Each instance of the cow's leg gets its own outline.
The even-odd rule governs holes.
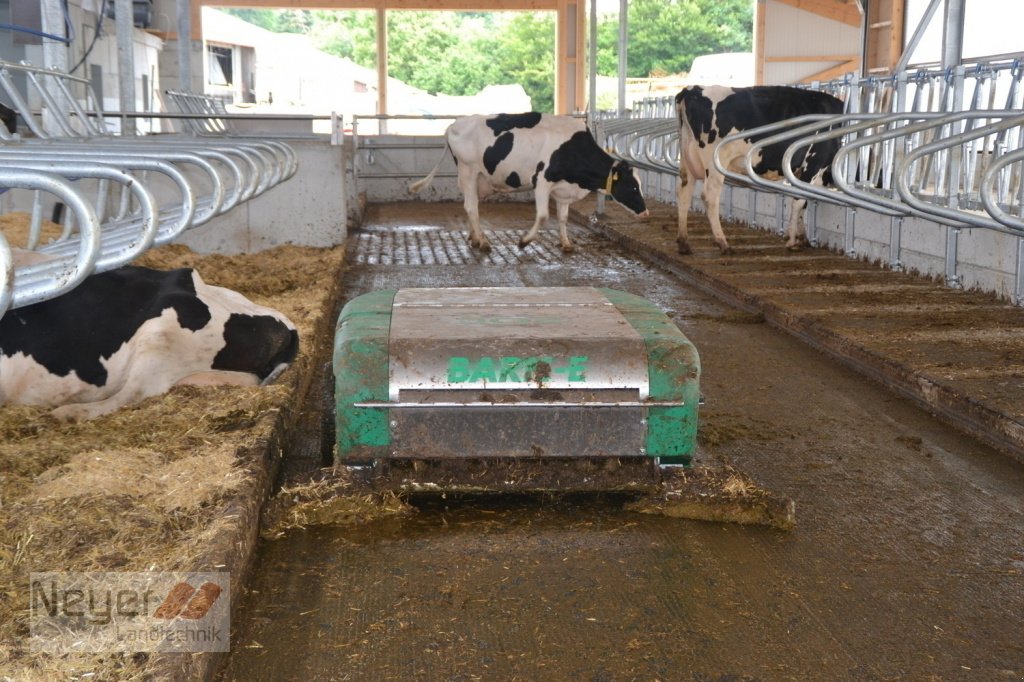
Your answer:
[[[808,243],[806,237],[803,218],[807,204],[807,199],[792,198],[791,203],[791,210],[790,217],[787,229],[787,241],[786,245],[789,250],[799,250]]]
[[[714,171],[709,173],[704,183],[703,197],[706,206],[708,219],[713,233],[714,238],[719,247],[722,254],[729,254],[733,252],[726,239],[720,220],[720,203],[721,193],[724,186],[724,176]]]
[[[677,239],[678,253],[683,254],[689,254],[693,251],[688,243],[688,232],[687,227],[688,215],[694,190],[695,178],[687,172],[684,165],[680,170],[680,183],[677,189],[678,228]]]
[[[478,248],[482,251],[489,252],[491,247],[480,226],[479,209],[478,172],[467,164],[460,164],[458,181],[464,196],[464,206],[470,226],[470,233],[469,240],[471,247]]]
[[[521,239],[518,245],[522,249],[535,239],[540,229],[546,222],[549,216],[549,189],[539,183],[535,190],[536,217],[533,224],[529,231]]]
[[[570,203],[556,200],[556,205],[560,234],[560,242],[562,251],[566,253],[572,253],[575,249],[568,236],[567,229],[567,223]]]
[[[114,411],[122,407],[136,403],[146,398],[165,392],[173,385],[174,381],[161,376],[159,372],[144,378],[140,377],[138,372],[134,371],[115,393],[102,400],[90,402],[66,404],[56,408],[51,411],[52,416],[59,420],[65,421],[80,420],[89,420]]]

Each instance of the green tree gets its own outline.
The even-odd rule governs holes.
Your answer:
[[[372,68],[376,66],[376,21],[374,13],[370,11],[330,11],[318,10],[313,12],[313,26],[310,34],[316,47],[325,52],[339,57],[348,58],[362,66]]]
[[[389,75],[429,92],[457,95],[473,94],[489,84],[522,84],[538,111],[552,112],[554,107],[554,75],[555,15],[550,12],[492,12],[390,11],[388,17]],[[695,57],[705,54],[750,50],[752,39],[752,0],[629,0],[628,76],[644,77],[656,71],[675,73],[689,70]],[[225,11],[271,31],[309,34],[320,49],[370,68],[376,67],[376,18],[372,11],[230,9]],[[618,16],[613,14],[598,19],[598,72],[603,75],[618,74]]]
[[[221,11],[272,32],[308,34],[313,29],[314,19],[313,13],[307,10],[283,10],[236,8],[222,8]]]
[[[655,72],[677,73],[689,70],[695,57],[707,54],[750,50],[752,43],[753,6],[751,0],[630,0],[626,74],[631,77],[646,77]],[[618,71],[618,16],[608,15],[598,22],[598,72],[603,75],[615,75]]]
[[[503,27],[496,39],[496,50],[491,53],[497,64],[500,75],[494,84],[520,83],[531,97],[533,110],[550,113],[554,111],[554,75],[555,18],[552,12],[539,13],[518,13]]]

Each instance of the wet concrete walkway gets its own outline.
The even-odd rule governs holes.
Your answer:
[[[730,308],[588,227],[571,229],[579,253],[563,256],[552,233],[521,253],[514,244],[530,223],[529,207],[484,205],[484,217],[496,250],[485,257],[466,248],[462,207],[373,206],[365,230],[351,235],[344,296],[400,286],[608,286],[646,297],[664,309],[700,350],[703,364],[700,461],[729,463],[797,502],[797,527],[790,534],[763,528],[665,519],[622,512],[617,498],[436,500],[415,516],[361,526],[308,528],[262,544],[224,680],[1013,680],[1024,672],[1024,465],[938,421],[915,405],[766,323],[764,315]]]
[[[727,225],[728,237],[736,253],[723,257],[714,243],[705,217],[691,213],[688,228],[695,254],[680,257],[676,251],[676,207],[654,204],[651,219],[639,223],[624,210],[610,202],[599,223],[610,235],[686,280],[746,310],[765,316],[766,320],[920,403],[946,420],[1024,462],[1024,309],[984,293],[951,289],[921,276],[891,271],[823,249],[786,250],[783,238],[769,232]],[[593,197],[574,205],[575,218],[584,222],[597,206]]]

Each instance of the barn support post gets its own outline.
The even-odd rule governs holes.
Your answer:
[[[122,113],[135,112],[135,80],[134,57],[134,9],[132,0],[115,0],[115,18],[118,62],[119,106]],[[136,119],[121,115],[121,135],[134,135],[136,131]]]
[[[748,216],[747,224],[751,227],[757,227],[756,214],[756,204],[758,192],[756,189],[750,189],[748,195],[749,199]]]
[[[588,96],[587,101],[588,121],[592,129],[596,128],[596,115],[598,110],[597,99],[597,73],[598,69],[597,60],[597,24],[598,20],[596,0],[589,0],[589,16],[588,37],[589,49]]]
[[[597,192],[595,212],[596,215],[605,215],[605,196],[603,192]],[[596,131],[597,135],[596,140],[598,144],[602,149],[606,149],[606,134],[604,128],[600,126],[596,126]],[[592,115],[596,113],[596,106],[595,109],[592,113]]]
[[[728,184],[725,186],[724,215],[727,221],[732,221],[734,217],[733,208],[733,186]]]
[[[187,92],[192,92],[192,67],[191,63],[192,41],[191,13],[190,0],[176,0],[177,37],[178,73],[179,82],[178,89]]]
[[[966,0],[945,0],[945,14],[943,28],[942,68],[951,68],[958,65],[962,62],[963,37],[966,9]]]
[[[56,36],[66,37],[65,18],[63,4],[58,0],[41,0],[41,28],[43,32]],[[43,62],[46,67],[66,72],[68,67],[68,48],[64,43],[50,39],[42,39]]]
[[[951,288],[961,288],[962,277],[957,274],[957,260],[958,240],[961,229],[957,227],[946,225],[945,275],[945,284]]]
[[[805,215],[805,236],[810,246],[817,247],[817,227],[818,201],[814,200],[808,200]]]
[[[890,268],[896,271],[903,271],[903,266],[900,258],[901,250],[901,240],[903,217],[893,216],[890,219],[890,253],[889,264]]]
[[[42,31],[52,35],[66,37],[65,19],[63,6],[60,0],[42,0],[41,7],[41,25]],[[64,43],[50,39],[42,39],[43,65],[66,73],[68,68],[67,59],[68,48]],[[48,110],[44,107],[43,120],[44,128],[49,129],[54,123]],[[56,84],[44,78],[44,87],[53,95],[57,95]]]
[[[585,60],[585,0],[559,0],[557,10],[555,97],[554,105],[556,114],[574,114],[585,110],[584,70]]]
[[[628,0],[620,0],[619,7],[618,62],[618,98],[617,113],[620,118],[624,116],[626,108],[625,104],[626,96],[627,61],[628,6]]]
[[[857,209],[848,206],[845,210],[844,252],[848,258],[856,258],[855,241],[855,232]]]
[[[780,235],[785,234],[785,206],[787,202],[784,198],[786,195],[779,194],[775,196],[776,202],[776,225],[775,232]]]
[[[386,11],[382,6],[376,9],[377,57],[378,95],[378,106],[377,113],[385,116],[388,112],[387,90],[388,72],[388,51]],[[378,134],[386,134],[386,119],[378,119]]]
[[[1024,305],[1024,237],[1018,237],[1017,260],[1015,278],[1014,304],[1018,305]]]

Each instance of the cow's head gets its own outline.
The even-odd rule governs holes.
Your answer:
[[[648,217],[649,213],[641,190],[639,178],[634,174],[633,170],[626,161],[619,160],[612,164],[605,191],[609,195],[616,201],[640,217]]]
[[[293,324],[278,312],[267,309],[265,314],[252,314],[248,311],[240,313],[232,312],[225,323],[223,334],[225,344],[214,359],[213,368],[221,370],[235,371],[254,374],[260,384],[271,383],[296,357],[299,343],[298,334]]]
[[[197,297],[212,310],[219,311],[218,318],[220,322],[217,329],[212,329],[222,345],[213,359],[211,370],[221,372],[231,372],[252,375],[256,383],[266,384],[273,381],[297,356],[299,342],[298,333],[294,324],[280,311],[254,303],[237,291],[204,283],[197,272],[193,272]]]

